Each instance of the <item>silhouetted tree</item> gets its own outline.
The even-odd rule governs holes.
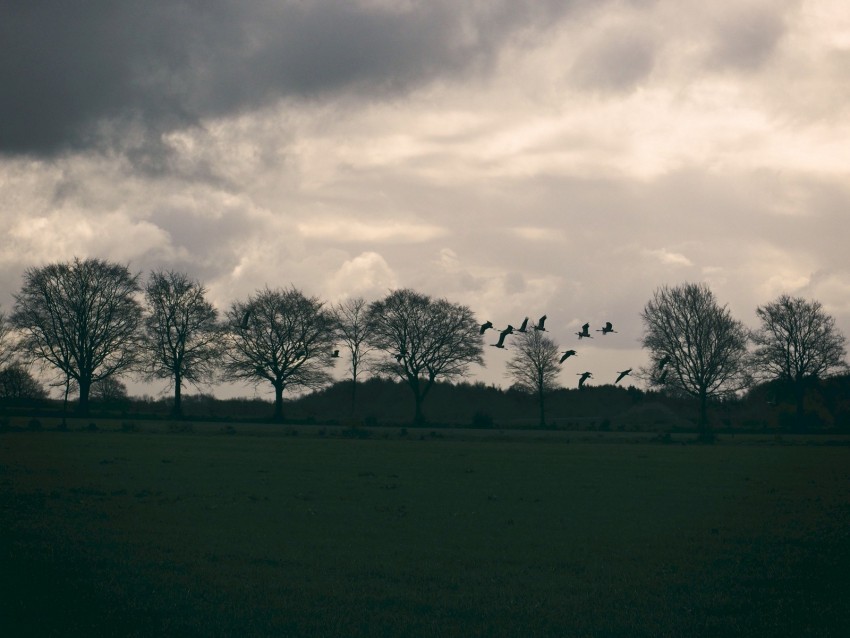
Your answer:
[[[367,314],[370,327],[368,342],[389,356],[376,366],[376,370],[398,377],[407,383],[413,393],[415,402],[414,423],[418,425],[424,423],[422,404],[437,378],[449,380],[465,376],[471,363],[483,364],[483,347],[478,325],[470,308],[441,299],[435,299],[408,289],[392,291],[385,299],[371,303]]]
[[[8,318],[4,312],[0,312],[0,367],[5,366],[10,362],[14,354],[14,347],[11,341],[11,326]]]
[[[44,388],[23,365],[17,362],[13,362],[0,370],[0,398],[9,399],[43,399],[47,398],[47,393]]]
[[[275,391],[274,419],[283,420],[283,393],[285,388],[317,388],[330,382],[333,378],[326,370],[332,366],[331,349],[334,342],[334,317],[317,297],[306,297],[301,291],[291,288],[286,290],[265,288],[244,302],[234,302],[226,314],[226,322],[229,335],[225,366],[226,373],[232,380],[243,380],[258,384],[269,381]]]
[[[514,354],[507,364],[507,375],[514,380],[514,387],[523,391],[535,394],[538,402],[540,427],[546,427],[545,414],[545,395],[559,387],[557,379],[560,368],[558,363],[560,346],[538,329],[515,335],[513,343]]]
[[[126,384],[116,377],[112,376],[98,381],[92,384],[90,395],[90,400],[102,402],[113,402],[127,400],[129,397]]]
[[[336,321],[336,333],[348,352],[349,368],[352,382],[351,397],[351,413],[354,414],[356,406],[356,394],[358,377],[363,370],[366,363],[368,355],[373,349],[367,341],[370,326],[367,319],[368,304],[363,297],[354,297],[334,305],[332,310]]]
[[[71,262],[57,263],[26,270],[22,290],[15,297],[16,303],[11,322],[21,335],[20,348],[24,358],[57,368],[64,378],[67,390],[72,379],[79,387],[79,413],[87,415],[90,389],[93,383],[127,370],[136,363],[139,340],[138,330],[142,312],[135,295],[139,292],[138,274],[133,275],[126,266],[97,259],[75,259]]]
[[[145,318],[144,370],[148,378],[172,379],[174,389],[173,414],[178,417],[182,416],[182,387],[186,381],[197,386],[202,383],[212,381],[218,363],[224,351],[222,332],[217,322],[217,310],[205,299],[206,291],[199,281],[191,280],[185,273],[169,272],[152,272],[145,289],[148,312]]]
[[[657,289],[641,314],[644,325],[642,345],[650,351],[652,366],[642,374],[653,386],[662,387],[697,398],[699,402],[699,425],[701,436],[708,440],[707,399],[733,393],[746,387],[749,382],[745,357],[748,339],[747,332],[742,323],[734,319],[726,306],[720,306],[706,284],[684,284],[673,288],[666,286]]]
[[[804,426],[804,401],[807,386],[828,375],[847,371],[848,366],[844,359],[846,355],[846,339],[835,326],[834,318],[826,313],[820,302],[783,294],[773,302],[757,308],[756,313],[762,323],[750,336],[756,348],[751,357],[757,373],[765,379],[776,380],[791,388],[795,402],[795,419],[798,429]]]

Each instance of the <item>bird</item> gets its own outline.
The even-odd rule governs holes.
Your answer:
[[[588,378],[592,378],[592,374],[586,371],[577,375],[581,377],[579,381],[578,386],[580,388],[582,388],[585,382]]]
[[[487,329],[489,329],[493,328],[493,325],[491,321],[488,321],[480,325],[479,334],[483,335]]]
[[[663,384],[666,382],[666,378],[668,373],[668,370],[664,370],[661,374],[658,379],[658,383]]]
[[[604,326],[600,329],[595,330],[603,333],[603,335],[604,335],[610,332],[612,332],[616,333],[617,331],[614,330],[611,322],[606,322]]]
[[[504,348],[504,340],[506,336],[513,333],[513,326],[509,324],[506,329],[500,332],[500,335],[497,343],[491,345],[498,348]]]
[[[559,364],[562,364],[565,360],[571,356],[577,356],[577,354],[575,350],[569,350],[565,351],[560,359]]]
[[[535,330],[544,331],[546,331],[546,328],[544,326],[545,322],[548,316],[544,314],[539,320],[537,324],[533,326]]]
[[[517,330],[518,332],[523,333],[527,332],[527,326],[529,319],[528,317],[525,317],[520,326]]]
[[[658,368],[659,370],[663,370],[666,365],[670,360],[671,359],[670,355],[665,355],[665,356],[661,358],[658,362]]]
[[[585,323],[582,327],[581,331],[576,333],[579,338],[579,339],[586,338],[592,338],[592,337],[589,333],[589,323]]]
[[[615,384],[622,380],[623,378],[631,373],[632,369],[633,368],[629,368],[623,371],[618,371],[618,376],[615,381]]]
[[[341,352],[337,349],[334,349],[331,355],[332,358],[338,358],[339,356],[339,352]]]
[[[246,330],[248,327],[249,320],[252,312],[251,308],[248,308],[245,312],[242,319],[241,324],[241,329]]]

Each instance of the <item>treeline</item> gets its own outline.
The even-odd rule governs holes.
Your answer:
[[[582,390],[561,388],[550,392],[548,428],[564,430],[628,432],[691,432],[698,429],[698,402],[691,398],[676,398],[660,391],[646,391],[633,386],[623,387],[610,385],[588,386]],[[351,381],[340,381],[320,390],[286,401],[287,423],[358,427],[409,427],[413,399],[404,383],[386,378],[373,377],[358,383],[361,407],[352,415],[350,407]],[[536,397],[516,388],[504,389],[480,382],[436,383],[429,407],[427,421],[420,425],[429,427],[514,428],[537,428]],[[799,431],[792,397],[783,397],[781,384],[769,382],[756,385],[741,397],[713,403],[708,411],[712,431],[774,433]],[[850,433],[850,374],[832,377],[806,390],[804,430],[810,432]],[[184,401],[184,420],[229,423],[272,423],[272,402],[261,398],[218,399],[210,393],[188,394]],[[172,399],[146,396],[139,397],[123,395],[92,399],[90,417],[130,423],[141,420],[167,420],[172,418]],[[61,414],[61,402],[43,397],[39,399],[0,399],[4,414],[16,416],[23,427],[32,419],[57,419]]]
[[[538,427],[558,426],[575,418],[613,419],[627,413],[623,427],[639,422],[633,406],[650,398],[661,406],[695,405],[700,435],[710,438],[719,410],[747,404],[773,406],[777,422],[791,418],[796,429],[844,423],[843,403],[833,389],[847,370],[845,339],[819,302],[783,295],[756,310],[761,325],[752,331],[737,320],[704,283],[658,288],[640,313],[649,366],[619,371],[617,382],[632,376],[641,379],[649,391],[585,384],[593,372],[580,372],[579,391],[567,391],[559,386],[558,373],[576,350],[563,351],[544,324],[546,317],[501,329],[495,347],[511,349],[507,371],[514,384],[506,391],[463,382],[473,364],[483,364],[484,335],[494,324],[479,323],[469,307],[407,289],[391,291],[385,298],[369,302],[358,296],[333,305],[293,288],[262,288],[220,312],[206,299],[207,291],[200,282],[175,271],[152,271],[145,282],[123,265],[96,259],[76,260],[27,269],[11,316],[0,315],[0,398],[44,400],[45,393],[30,372],[32,365],[53,374],[51,383],[63,390],[63,416],[69,407],[87,416],[91,402],[140,404],[127,396],[121,377],[169,380],[173,388],[170,416],[186,417],[182,390],[231,380],[269,387],[275,392],[271,419],[311,418],[326,421],[361,419],[399,421],[398,406],[406,404],[415,425],[430,422],[471,424],[535,422]],[[334,384],[330,371],[338,360],[348,364],[349,382]],[[226,412],[228,403],[211,400],[206,403]],[[400,386],[407,390],[406,402],[395,397]],[[578,339],[593,338],[585,324]],[[610,321],[598,333],[616,333]],[[299,398],[284,401],[287,388]],[[751,397],[770,394],[761,404]]]

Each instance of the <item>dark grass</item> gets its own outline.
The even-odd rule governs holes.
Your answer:
[[[825,446],[592,444],[524,441],[394,440],[98,432],[13,432],[0,436],[0,586],[0,629],[4,635],[294,635],[349,636],[847,636],[850,621],[850,448]]]

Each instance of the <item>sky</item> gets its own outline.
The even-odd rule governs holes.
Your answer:
[[[549,333],[561,346],[580,352],[560,378],[572,388],[580,371],[592,370],[596,384],[612,382],[617,370],[645,365],[640,312],[659,286],[703,281],[746,326],[757,327],[755,309],[784,293],[820,301],[846,336],[850,333],[850,15],[843,0],[719,0],[713,3],[670,0],[260,0],[0,1],[0,253],[0,310],[11,310],[26,268],[84,256],[120,261],[144,275],[154,269],[177,269],[203,282],[220,311],[264,287],[294,287],[332,303],[357,295],[373,301],[402,286],[469,306],[480,320],[502,327],[546,314]],[[485,347],[486,367],[473,367],[471,379],[508,387],[504,364],[512,352]],[[584,322],[598,329],[607,320],[619,332],[579,342],[574,334]],[[214,393],[251,395],[244,387]]]

